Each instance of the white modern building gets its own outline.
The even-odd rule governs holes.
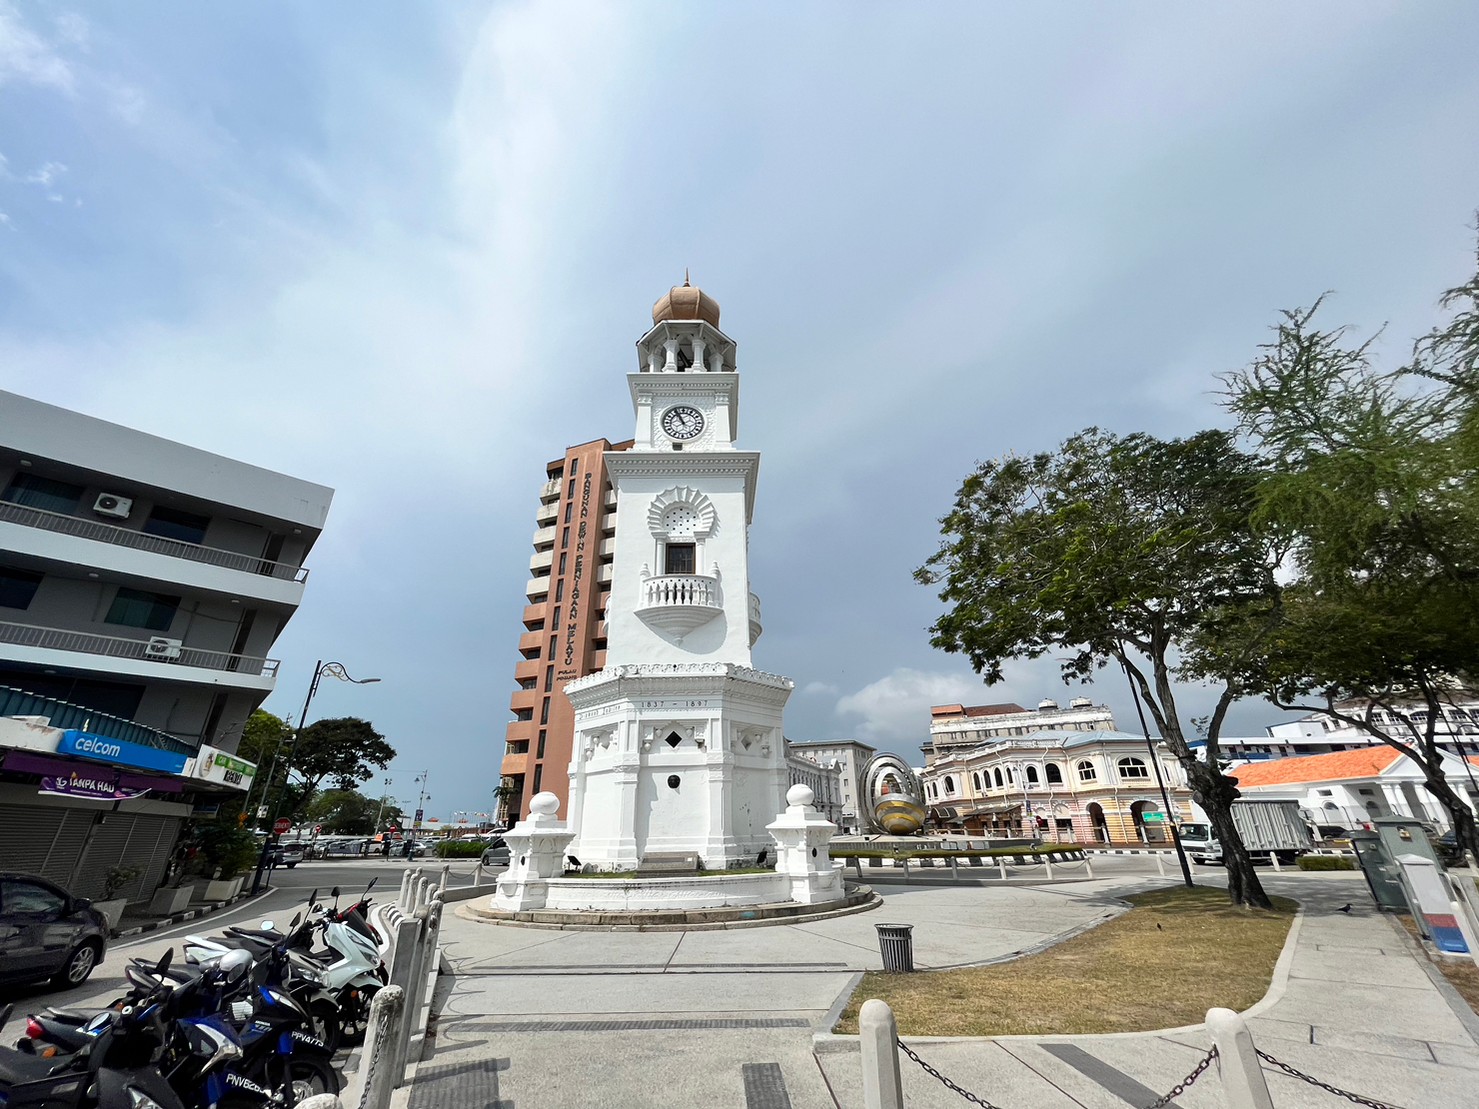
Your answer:
[[[123,896],[145,896],[159,880],[181,824],[202,794],[244,788],[250,776],[232,756],[248,716],[271,692],[278,672],[270,648],[302,600],[307,573],[303,563],[326,521],[332,490],[11,393],[0,392],[0,717],[26,718],[0,735],[0,868],[26,868],[67,885],[78,895],[97,896],[105,871],[121,862],[141,870]]]
[[[863,792],[863,770],[876,751],[875,747],[853,739],[811,741],[788,741],[790,753],[794,756],[825,766],[835,764],[838,770],[840,794],[840,803],[837,815],[828,815],[844,834],[856,834],[864,829],[863,811],[866,801]]]
[[[583,862],[607,869],[634,869],[655,855],[695,854],[708,870],[744,865],[775,843],[765,828],[783,808],[788,775],[781,714],[794,686],[789,679],[754,669],[750,650],[761,633],[760,603],[749,587],[748,542],[759,463],[759,454],[738,449],[739,386],[734,342],[719,329],[719,305],[688,284],[675,288],[654,306],[652,327],[638,342],[638,372],[626,376],[635,418],[632,447],[605,454],[605,465],[616,494],[615,542],[603,669],[564,687],[575,714],[575,741],[570,764],[569,823],[577,838],[572,850]]]
[[[1379,738],[1324,713],[1313,713],[1294,720],[1269,726],[1263,736],[1241,737],[1220,737],[1219,750],[1222,760],[1233,762],[1256,761],[1322,754],[1387,746]],[[1435,727],[1435,741],[1440,749],[1459,756],[1479,756],[1479,701],[1467,694],[1455,693],[1442,708]],[[1374,710],[1372,723],[1399,738],[1412,738],[1412,727],[1420,733],[1426,727],[1430,713],[1425,705],[1414,704],[1400,711]],[[1361,715],[1365,706],[1342,706],[1353,715]],[[1195,740],[1190,743],[1193,748],[1203,748],[1203,742]]]
[[[932,706],[929,741],[920,745],[929,766],[937,758],[972,749],[994,740],[1018,738],[1045,730],[1092,732],[1115,730],[1114,720],[1108,706],[1094,704],[1088,697],[1074,697],[1065,708],[1052,698],[1044,698],[1033,711],[1011,702],[974,706],[955,704]]]

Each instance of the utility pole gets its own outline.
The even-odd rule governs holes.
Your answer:
[[[388,797],[388,793],[392,780],[390,777],[386,777],[383,782],[383,788],[374,828],[374,833],[379,834],[382,830],[382,820]]]
[[[1158,753],[1150,736],[1139,694],[1129,672],[1128,666],[1122,659],[1122,664],[1132,695],[1163,801],[1168,828],[1186,886],[1191,889],[1194,884],[1188,860],[1180,838],[1176,818],[1180,813],[1172,807]]]
[[[414,826],[416,830],[420,830],[423,818],[425,801],[429,799],[430,795],[427,791],[429,768],[420,773],[415,780],[420,785],[416,812],[414,818],[415,822]]]

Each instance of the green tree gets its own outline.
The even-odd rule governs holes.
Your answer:
[[[373,834],[379,830],[376,826],[376,817],[381,814],[381,799],[368,797],[356,790],[333,789],[319,793],[307,807],[308,818],[323,826],[323,832],[333,834]],[[401,809],[391,801],[384,805],[383,820],[398,821],[401,815]]]
[[[1271,906],[1231,817],[1236,783],[1218,768],[1219,736],[1227,709],[1246,690],[1234,679],[1223,681],[1205,731],[1206,757],[1191,749],[1175,692],[1184,648],[1209,615],[1232,603],[1271,602],[1278,592],[1273,574],[1280,553],[1250,527],[1249,508],[1258,468],[1251,457],[1237,450],[1229,433],[1212,431],[1168,442],[1141,434],[1122,437],[1090,428],[1064,442],[1057,452],[987,461],[966,479],[942,525],[942,546],[915,575],[921,583],[942,585],[939,595],[949,608],[931,627],[935,647],[965,654],[989,685],[1001,680],[1004,661],[1067,651],[1060,665],[1064,680],[1090,680],[1095,670],[1113,661],[1130,675],[1168,747],[1184,768],[1224,847],[1232,902],[1265,910]]]
[[[1456,692],[1473,691],[1479,660],[1479,501],[1474,478],[1479,465],[1479,282],[1479,277],[1446,295],[1455,317],[1415,345],[1410,362],[1384,370],[1373,364],[1373,343],[1352,343],[1343,327],[1325,331],[1315,321],[1322,304],[1284,313],[1274,339],[1248,368],[1225,378],[1229,405],[1264,464],[1254,521],[1292,535],[1293,545],[1276,631],[1233,663],[1217,657],[1210,666],[1262,691],[1280,709],[1324,712],[1405,753],[1421,770],[1428,790],[1446,810],[1461,842],[1479,854],[1479,834],[1472,811],[1445,776],[1437,732]],[[1222,646],[1239,639],[1241,613],[1233,611],[1225,622]]]
[[[368,780],[395,757],[396,751],[369,722],[358,718],[349,717],[319,720],[303,728],[292,748],[290,766],[311,793],[316,790],[326,778],[339,790],[353,789],[358,783]]]

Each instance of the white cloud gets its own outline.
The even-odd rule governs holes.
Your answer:
[[[867,741],[896,744],[917,742],[927,735],[931,706],[938,704],[980,701],[983,688],[979,679],[968,675],[927,672],[905,667],[897,668],[887,675],[838,700],[836,710],[839,715],[861,717],[861,722],[855,729],[858,737]]]
[[[841,691],[836,685],[824,681],[813,680],[800,687],[799,694],[809,696],[816,695],[835,696]]]
[[[26,182],[46,186],[51,186],[59,176],[67,172],[67,165],[60,163],[48,161],[35,171],[25,177]]]
[[[74,90],[75,77],[71,66],[50,44],[24,24],[20,15],[13,5],[0,0],[0,85],[12,82],[50,87],[69,93]]]

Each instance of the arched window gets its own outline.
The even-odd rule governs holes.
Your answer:
[[[1027,784],[1031,785],[1035,785],[1039,784],[1039,775],[1036,767],[1030,765],[1025,768],[1025,775]]]
[[[995,768],[992,773],[994,784],[997,788],[1003,787],[1004,783],[1002,772],[1000,768]]]
[[[1009,784],[1015,784],[1016,778],[1015,769],[1009,767],[1007,770],[1007,780]]]
[[[1085,760],[1080,762],[1076,765],[1076,769],[1078,777],[1081,782],[1088,782],[1097,780],[1097,772],[1092,762]]]
[[[972,774],[973,786],[975,790],[980,791],[982,788],[981,778],[979,772],[973,772]]]
[[[1046,782],[1050,785],[1059,785],[1063,784],[1062,771],[1058,764],[1048,762],[1045,766]]]
[[[944,786],[946,794],[951,794],[955,792],[955,781],[953,776],[947,775],[944,779]]]
[[[1119,759],[1117,763],[1118,773],[1122,780],[1139,779],[1145,779],[1149,777],[1149,771],[1143,759],[1131,756]]]

